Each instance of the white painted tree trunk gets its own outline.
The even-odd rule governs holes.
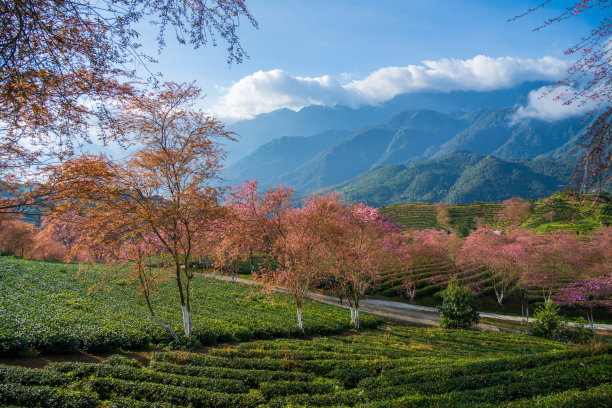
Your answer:
[[[360,308],[358,307],[356,307],[354,314],[354,325],[355,329],[359,329],[359,314]]]
[[[153,319],[163,328],[166,330],[173,336],[174,340],[174,341],[178,342],[180,340],[179,339],[172,327],[163,323],[157,316],[153,315],[152,314]]]
[[[501,305],[504,297],[504,292],[503,290],[499,291],[495,288],[495,293],[497,300],[498,304]]]
[[[186,306],[181,306],[182,310],[183,320],[183,326],[185,334],[188,340],[191,340],[191,315]]]
[[[349,307],[351,315],[351,323],[354,323],[355,321],[355,310],[352,306],[350,307]]]
[[[305,332],[304,329],[302,316],[302,312],[301,308],[298,307],[297,309],[298,327],[303,334]]]

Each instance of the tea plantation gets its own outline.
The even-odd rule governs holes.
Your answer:
[[[246,342],[230,348],[214,348],[203,354],[180,352],[155,352],[147,365],[116,355],[101,363],[54,363],[42,369],[0,365],[0,404],[22,406],[67,407],[280,407],[297,406],[344,407],[604,407],[612,400],[612,354],[604,347],[572,346],[522,335],[453,330],[394,327],[341,336],[317,337],[311,340],[285,339]]]
[[[144,300],[139,297],[137,290],[123,279],[104,274],[99,268],[80,275],[77,266],[0,257],[0,354],[11,354],[30,349],[43,352],[72,352],[80,349],[97,352],[113,350],[118,347],[129,348],[141,348],[153,343],[162,343],[171,341],[171,336],[151,319]],[[299,335],[294,302],[290,297],[277,293],[271,295],[263,294],[260,288],[195,276],[193,284],[192,302],[194,335],[203,345],[227,342],[295,336]],[[328,334],[342,332],[351,327],[349,311],[322,304],[307,301],[303,310],[305,326],[308,334]],[[162,321],[174,323],[176,332],[181,332],[181,313],[173,281],[164,283],[159,294],[154,296],[155,312]],[[362,320],[363,327],[375,327],[382,323],[382,319],[365,315]]]

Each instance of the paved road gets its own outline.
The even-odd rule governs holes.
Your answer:
[[[398,321],[427,326],[440,326],[440,317],[435,308],[431,307],[409,304],[395,301],[374,299],[363,299],[360,301],[361,307],[361,311],[375,315]],[[309,297],[318,301],[349,309],[345,302],[341,306],[337,297],[328,296],[311,291]],[[485,312],[481,312],[480,316],[486,318],[509,321],[521,322],[523,318],[519,316],[511,316]],[[494,325],[481,323],[479,327],[486,330],[505,331],[511,331]],[[231,281],[231,277],[227,275],[204,273],[204,276],[210,277],[222,280]],[[608,324],[595,324],[595,329],[601,331],[612,331],[612,325]],[[245,284],[262,284],[255,280],[240,278],[236,278],[236,281]],[[277,287],[276,290],[284,292],[283,287]],[[574,325],[570,321],[569,325]]]

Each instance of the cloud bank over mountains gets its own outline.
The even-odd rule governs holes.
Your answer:
[[[458,90],[486,91],[513,87],[525,81],[546,80],[556,81],[562,78],[568,65],[565,61],[552,57],[543,57],[537,60],[508,57],[495,58],[483,55],[479,55],[473,58],[464,60],[454,59],[443,59],[424,62],[420,65],[410,65],[403,67],[385,67],[371,73],[363,79],[356,79],[344,84],[327,75],[316,78],[293,76],[282,70],[260,71],[245,77],[224,90],[224,94],[212,109],[214,114],[226,120],[250,119],[260,114],[283,108],[297,110],[310,105],[322,105],[326,106],[343,105],[355,107],[366,105],[374,105],[391,99],[399,94],[415,92],[432,91],[448,92]],[[538,99],[534,97],[532,107],[525,107],[522,115],[534,115],[541,113],[554,117],[554,107],[545,108],[538,105]]]
[[[524,106],[519,106],[511,118],[511,122],[515,123],[523,119],[536,118],[552,122],[570,117],[584,115],[588,112],[597,108],[597,102],[588,100],[586,103],[575,89],[565,86],[554,87],[546,86],[529,92],[528,103]]]

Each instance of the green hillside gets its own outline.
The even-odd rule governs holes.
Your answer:
[[[368,171],[350,180],[330,187],[347,199],[368,204],[377,207],[406,202],[442,202],[447,204],[502,201],[511,197],[517,197],[538,199],[550,195],[568,183],[575,168],[575,162],[570,159],[555,161],[542,158],[505,161],[492,156],[485,156],[467,151],[457,150],[444,156],[409,166],[401,165],[391,165],[379,167]]]
[[[537,233],[558,229],[572,230],[582,232],[589,232],[601,226],[612,224],[612,200],[609,195],[575,194],[568,192],[561,192],[541,199],[533,204],[533,212],[524,219],[520,226],[524,228],[534,229]],[[422,203],[404,203],[380,207],[380,211],[404,229],[416,229],[441,228],[436,219],[436,209],[434,204]],[[471,228],[475,227],[474,217],[482,218],[490,224],[495,224],[497,215],[503,206],[500,202],[481,203],[445,206],[451,217],[451,227],[463,234],[466,227]]]

